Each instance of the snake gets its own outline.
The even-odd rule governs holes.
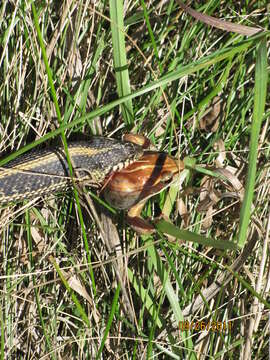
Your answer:
[[[56,192],[65,191],[72,186],[72,179],[70,175],[68,163],[64,148],[60,146],[50,148],[34,150],[19,156],[16,159],[12,160],[0,168],[0,203],[1,205],[24,200],[28,200],[35,197],[52,194]],[[94,136],[87,141],[77,141],[68,143],[68,152],[75,175],[74,178],[75,182],[80,182],[84,181],[95,187],[101,187],[108,176],[126,167],[138,159],[143,155],[143,148],[139,145],[129,141],[124,141],[98,136]]]

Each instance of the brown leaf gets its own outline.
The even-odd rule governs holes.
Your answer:
[[[221,20],[211,16],[204,14],[201,13],[191,8],[180,1],[176,0],[180,7],[190,15],[196,19],[201,21],[208,25],[212,26],[216,28],[224,30],[230,32],[238,33],[243,35],[250,36],[262,31],[262,29],[253,27],[236,24],[227,21]]]
[[[209,229],[213,222],[213,215],[214,209],[213,211],[213,206],[210,206],[207,211],[206,214],[206,215],[202,223],[202,228],[205,230]]]
[[[217,95],[211,102],[209,108],[207,109],[205,113],[200,120],[199,126],[200,125],[200,130],[205,130],[209,132],[215,132],[218,130],[221,111],[221,101],[220,99]]]
[[[215,161],[216,167],[221,168],[219,167],[223,167],[226,159],[225,145],[223,140],[222,139],[218,139],[213,145],[215,151],[219,152],[219,154]]]
[[[179,213],[184,222],[184,226],[187,227],[188,227],[189,223],[190,215],[188,211],[185,203],[181,197],[177,202],[178,213]]]

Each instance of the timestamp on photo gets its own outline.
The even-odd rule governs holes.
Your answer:
[[[192,331],[190,330],[196,331],[221,332],[231,331],[232,329],[232,322],[230,321],[225,321],[221,322],[217,321],[190,321],[187,320],[183,321],[179,321],[179,332],[186,331]]]

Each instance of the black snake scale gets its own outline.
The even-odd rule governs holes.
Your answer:
[[[19,157],[5,165],[0,170],[0,204],[6,204],[13,201],[17,201],[31,198],[36,196],[52,194],[57,191],[65,190],[72,182],[69,173],[69,169],[64,150],[61,146],[56,148],[41,150],[34,150]],[[88,141],[81,141],[73,142],[68,144],[68,150],[69,154],[75,174],[73,174],[75,181],[86,181],[94,186],[101,186],[106,177],[112,172],[121,169],[142,156],[143,151],[140,146],[128,141],[121,141],[109,138],[94,136]]]

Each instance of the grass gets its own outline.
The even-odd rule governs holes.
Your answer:
[[[158,232],[151,236],[139,236],[128,226],[122,213],[103,206],[97,197],[79,199],[77,193],[55,194],[45,199],[37,199],[3,208],[0,215],[1,259],[0,315],[1,327],[1,358],[39,359],[146,358],[160,358],[263,359],[269,352],[269,293],[268,248],[270,224],[269,203],[269,83],[267,58],[269,53],[269,35],[267,31],[249,37],[213,28],[183,12],[176,2],[132,2],[123,4],[119,1],[90,3],[79,1],[65,2],[60,9],[58,2],[13,3],[3,2],[0,6],[0,140],[1,166],[32,148],[44,147],[85,134],[97,134],[119,138],[126,132],[142,133],[150,138],[155,147],[185,160],[186,168],[179,183],[148,201],[142,216],[154,218],[161,214],[166,218],[157,223]],[[270,10],[264,1],[242,2],[207,0],[201,5],[194,1],[187,3],[197,11],[235,23],[267,30]],[[225,331],[213,329],[217,324]]]

